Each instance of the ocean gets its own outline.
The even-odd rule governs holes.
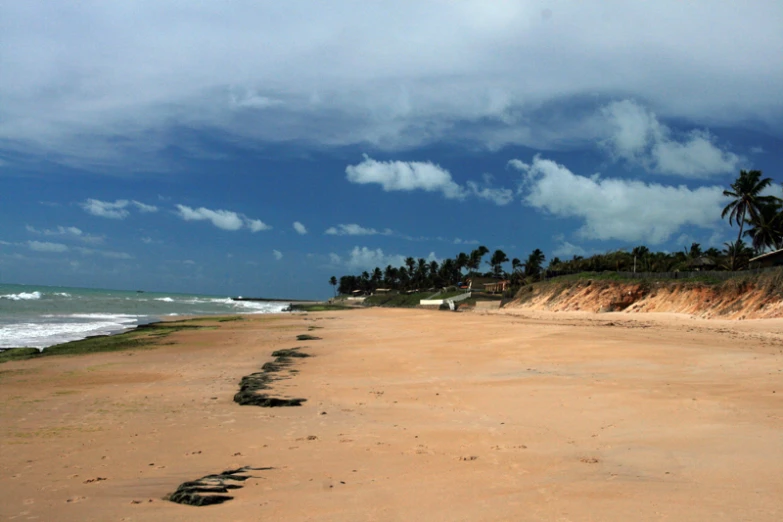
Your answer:
[[[39,285],[16,285],[0,284],[0,349],[16,347],[32,347],[43,349],[49,346],[97,335],[117,333],[168,317],[183,315],[211,315],[277,313],[285,311],[291,303],[264,301],[234,301],[228,297],[167,293],[161,293],[43,286]]]

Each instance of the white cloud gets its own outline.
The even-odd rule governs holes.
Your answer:
[[[637,164],[652,172],[698,178],[704,178],[712,175],[736,172],[746,160],[740,156],[722,149],[715,142],[715,138],[705,130],[692,130],[678,141],[669,127],[660,123],[656,115],[634,101],[625,100],[612,103],[603,108],[601,112],[606,119],[608,137],[603,140],[603,144],[616,159],[621,159],[633,164]]]
[[[303,235],[307,234],[307,230],[305,226],[301,223],[297,221],[293,223],[293,227],[296,232],[301,235]]]
[[[261,231],[265,231],[273,228],[260,220],[254,219],[247,219],[245,222],[248,228],[254,233]]]
[[[462,200],[471,195],[490,201],[500,206],[510,203],[513,199],[513,190],[492,187],[492,176],[485,174],[482,186],[472,181],[467,181],[467,187],[462,187],[454,181],[449,171],[431,162],[377,161],[365,155],[364,161],[357,165],[349,165],[346,170],[348,180],[353,183],[364,184],[376,183],[382,186],[385,191],[402,191],[423,190],[429,192],[440,192],[448,199]]]
[[[76,227],[71,226],[67,227],[59,226],[55,229],[37,229],[27,224],[26,230],[31,233],[39,235],[52,236],[59,236],[73,239],[77,239],[86,243],[99,243],[103,242],[104,238],[103,236],[96,236],[84,233],[83,231]]]
[[[491,186],[492,182],[492,176],[485,174],[484,177],[484,186],[480,186],[476,182],[470,181],[467,182],[467,186],[471,193],[478,197],[492,202],[499,206],[503,206],[509,204],[512,200],[513,202],[514,194],[511,189],[499,188],[494,188]]]
[[[751,153],[756,154],[762,154],[766,152],[764,148],[760,146],[755,146],[750,149],[750,151]]]
[[[283,258],[283,254],[279,251],[277,250],[273,250],[272,252],[275,259],[279,261],[280,260]]]
[[[58,253],[65,252],[69,250],[68,246],[60,243],[47,242],[31,241],[27,241],[28,247],[32,250],[40,252],[53,252]]]
[[[159,210],[157,206],[144,204],[144,203],[134,200],[133,199],[132,204],[136,206],[139,211],[143,213],[153,213]]]
[[[478,245],[480,241],[476,240],[464,240],[460,238],[456,238],[453,240],[453,244],[458,245]]]
[[[399,255],[386,255],[381,248],[373,250],[366,247],[361,247],[355,246],[344,263],[349,269],[358,270],[368,270],[377,267],[383,268],[389,265],[397,267],[404,265],[405,256]]]
[[[561,241],[561,243],[552,251],[552,255],[556,257],[568,258],[572,258],[574,256],[586,256],[586,250],[578,245],[575,245],[567,241]]]
[[[79,204],[86,212],[95,216],[113,219],[125,219],[129,214],[128,207],[133,204],[141,213],[150,213],[158,211],[158,207],[152,205],[148,205],[134,200],[130,201],[123,199],[116,200],[115,202],[108,202],[90,198]]]
[[[410,191],[419,189],[431,192],[441,192],[447,199],[464,199],[466,195],[465,190],[453,181],[450,173],[438,165],[429,162],[377,161],[366,155],[360,164],[347,166],[346,171],[348,180],[353,183],[364,184],[380,184],[385,191]]]
[[[334,253],[330,253],[329,256],[331,265],[341,265],[342,263],[342,258],[338,255]]]
[[[574,119],[564,118],[552,105],[592,97],[602,101],[620,91],[650,104],[663,117],[720,124],[765,122],[781,135],[779,87],[783,82],[783,66],[778,56],[783,43],[778,2],[752,2],[738,8],[735,2],[571,2],[548,6],[544,17],[540,2],[454,2],[402,2],[392,11],[377,2],[310,3],[306,10],[291,2],[246,2],[227,9],[209,2],[141,1],[131,9],[121,3],[64,2],[52,18],[50,1],[30,0],[3,4],[4,81],[0,83],[0,135],[5,147],[110,172],[107,166],[167,168],[164,159],[173,142],[195,155],[201,149],[171,128],[213,129],[239,143],[299,141],[327,145],[365,144],[390,149],[453,141],[491,146],[507,143],[548,148],[585,138]],[[754,35],[750,38],[726,38],[727,34]]]
[[[224,230],[235,231],[241,229],[244,225],[253,232],[268,230],[272,228],[260,220],[247,218],[235,212],[226,210],[213,210],[202,207],[195,209],[178,203],[177,208],[179,217],[186,221],[200,221],[204,220],[209,221],[215,226]]]
[[[348,235],[354,236],[357,235],[374,235],[378,234],[391,235],[393,232],[389,229],[384,230],[386,231],[380,232],[373,228],[369,228],[363,227],[357,224],[339,224],[335,227],[331,227],[326,230],[324,234],[331,235],[337,235],[341,236]]]
[[[109,251],[86,248],[81,247],[77,247],[76,250],[80,253],[84,255],[100,255],[100,256],[112,259],[123,259],[125,260],[134,258],[130,254],[123,252]]]
[[[690,189],[685,186],[670,186],[619,179],[603,179],[598,176],[587,177],[574,174],[564,166],[537,156],[525,172],[520,192],[524,193],[523,200],[527,205],[560,217],[580,218],[585,222],[579,232],[582,237],[603,240],[614,239],[660,245],[683,226],[690,225],[711,229],[715,228],[720,221],[721,210],[725,204],[722,187],[713,186]]]
[[[85,211],[95,216],[113,219],[124,219],[130,214],[126,208],[129,203],[127,200],[118,200],[114,202],[107,202],[95,199],[87,199],[86,201],[80,204]]]

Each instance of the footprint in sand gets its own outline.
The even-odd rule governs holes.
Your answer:
[[[74,497],[68,498],[66,501],[66,503],[74,503],[83,501],[87,499],[87,497],[81,496],[76,496]]]

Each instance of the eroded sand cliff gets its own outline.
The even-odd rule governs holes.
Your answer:
[[[714,284],[695,282],[676,282],[630,281],[626,282],[599,280],[554,281],[534,284],[522,288],[514,301],[505,306],[512,308],[525,308],[550,311],[629,312],[661,312],[690,314],[702,318],[743,319],[776,318],[783,317],[783,270],[775,270],[756,275],[751,275]]]

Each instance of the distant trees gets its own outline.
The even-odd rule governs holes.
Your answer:
[[[333,286],[333,289],[335,293],[335,297],[336,295],[336,285],[338,284],[337,280],[335,276],[332,276],[329,281],[329,284]]]
[[[783,199],[767,194],[773,183],[758,170],[743,171],[723,194],[730,199],[722,211],[721,218],[728,218],[729,224],[739,226],[737,238],[735,242],[726,242],[721,250],[714,247],[704,249],[700,243],[693,242],[681,251],[669,252],[654,252],[644,245],[638,245],[629,251],[623,250],[611,251],[586,257],[575,255],[570,259],[553,258],[545,269],[546,255],[536,247],[523,262],[515,256],[511,261],[511,282],[516,287],[542,278],[581,272],[624,271],[665,272],[710,269],[741,270],[747,268],[751,258],[767,249],[783,249]],[[468,253],[460,252],[454,257],[438,261],[430,259],[406,257],[401,267],[386,266],[383,270],[377,267],[358,276],[348,275],[337,278],[332,276],[328,282],[342,294],[349,294],[357,290],[369,292],[381,287],[403,291],[447,287],[469,278],[479,277],[482,260],[491,250],[482,245]],[[492,268],[484,277],[501,278],[510,276],[503,271],[503,264],[509,262],[508,254],[497,248],[486,263]],[[749,238],[751,247],[742,242],[743,236]]]

